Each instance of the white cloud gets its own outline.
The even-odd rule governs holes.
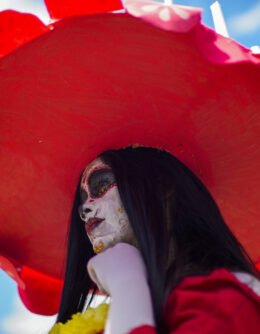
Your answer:
[[[255,32],[259,29],[260,31],[260,4],[259,0],[256,4],[247,11],[243,13],[236,15],[232,17],[228,20],[228,27],[230,31],[234,34],[239,34],[244,35]]]
[[[9,315],[4,319],[2,321],[2,327],[5,331],[6,334],[47,334],[55,322],[56,316],[49,316],[51,317],[37,315],[32,313],[25,308],[20,299],[18,295],[15,300],[13,313]]]
[[[1,0],[0,3],[0,11],[2,11],[8,9],[16,10],[25,13],[29,13],[33,14],[37,16],[46,24],[50,23],[50,18],[44,3],[43,0],[38,1],[34,0]]]

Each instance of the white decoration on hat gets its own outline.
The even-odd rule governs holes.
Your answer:
[[[210,7],[212,14],[215,30],[218,34],[220,34],[225,37],[229,37],[229,35],[225,21],[223,13],[221,7],[220,3],[217,1],[215,1]]]
[[[152,12],[159,8],[161,6],[159,5],[145,5],[141,7],[144,12]]]
[[[260,54],[260,46],[256,45],[255,45],[250,48],[252,53],[255,54]]]
[[[165,8],[161,10],[158,15],[160,18],[161,19],[164,21],[169,21],[171,16],[170,17],[170,12],[168,8]]]
[[[171,0],[166,0],[162,3],[157,1],[147,1],[127,0],[125,3],[126,12],[133,16],[138,18],[157,27],[168,31],[179,32],[185,32],[189,31],[195,27],[200,21],[202,9],[201,8],[178,5],[174,5]]]
[[[135,5],[128,4],[127,7],[127,11],[132,15],[136,17],[141,17],[142,15],[142,14],[138,7],[134,6]]]
[[[141,10],[145,13],[151,13],[156,11],[161,8],[161,9],[158,14],[158,16],[161,20],[165,21],[169,21],[171,18],[171,14],[170,9],[177,15],[183,19],[185,19],[185,20],[190,18],[190,14],[188,12],[181,9],[176,6],[173,5],[171,0],[167,1],[168,0],[164,0],[166,1],[162,4],[155,4],[143,5],[141,8]],[[131,9],[131,13],[133,14],[132,10],[132,6]],[[140,15],[139,11],[138,14],[139,15]]]

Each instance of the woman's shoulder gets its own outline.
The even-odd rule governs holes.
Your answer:
[[[228,291],[232,292],[237,291],[248,294],[253,298],[259,300],[260,294],[260,281],[254,276],[250,274],[243,272],[232,272],[224,268],[219,268],[212,271],[209,275],[199,276],[190,276],[183,279],[179,284],[172,292],[172,294],[177,293],[183,291],[190,291],[215,293],[219,294],[220,293],[224,294],[228,293]]]
[[[224,268],[216,269],[206,276],[185,277],[171,293],[168,298],[165,317],[168,327],[176,333],[196,333],[200,328],[200,333],[234,333],[238,334],[243,333],[260,333],[260,281],[252,275],[245,273],[233,273]]]
[[[226,287],[230,287],[248,292],[254,297],[260,297],[260,280],[254,276],[250,274],[243,272],[232,272],[224,268],[219,268],[214,270],[208,275],[195,276],[191,276],[185,277],[173,291],[178,291],[195,288],[205,290],[216,290],[216,288]]]

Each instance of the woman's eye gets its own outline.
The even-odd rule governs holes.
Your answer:
[[[97,192],[99,197],[103,195],[114,183],[112,181],[108,182],[110,181],[106,181],[104,182],[100,182],[97,188]]]
[[[91,194],[94,197],[100,197],[104,194],[105,194],[108,189],[112,187],[115,183],[115,178],[113,173],[111,169],[103,169],[93,172],[90,177],[88,181]]]

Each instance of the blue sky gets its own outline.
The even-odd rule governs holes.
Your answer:
[[[20,300],[17,292],[16,283],[4,272],[0,268],[0,334],[47,334],[49,330],[55,322],[55,316],[51,317],[44,317],[33,314],[26,309]]]
[[[7,275],[1,269],[0,272],[0,294],[1,292],[0,298],[1,296],[0,303],[0,314],[2,317],[6,317],[12,310],[12,302],[5,303],[2,301],[11,301],[15,299],[16,291],[16,283]]]
[[[260,0],[234,0],[236,1],[228,0],[220,0],[220,2],[225,19],[227,27],[230,37],[234,39],[245,46],[249,48],[254,45],[260,45]],[[215,0],[192,0],[176,0],[175,3],[179,3],[185,5],[197,6],[203,8],[203,14],[202,19],[203,23],[213,28],[214,27],[211,13],[210,6]]]
[[[0,269],[0,334],[43,334],[47,333],[48,329],[54,321],[54,317],[40,317],[32,314],[24,308],[18,297],[16,286],[12,279],[8,276]],[[260,45],[260,0],[237,0],[235,1],[229,0],[220,1],[226,22],[227,27],[230,37],[236,40],[241,44],[249,48],[254,45]],[[0,0],[0,11],[6,9],[14,9],[22,11],[36,13],[43,21],[48,22],[48,15],[42,0]],[[202,19],[204,24],[213,27],[213,23],[210,6],[214,1],[204,0],[176,0],[175,3],[180,4],[202,7],[204,10]]]

